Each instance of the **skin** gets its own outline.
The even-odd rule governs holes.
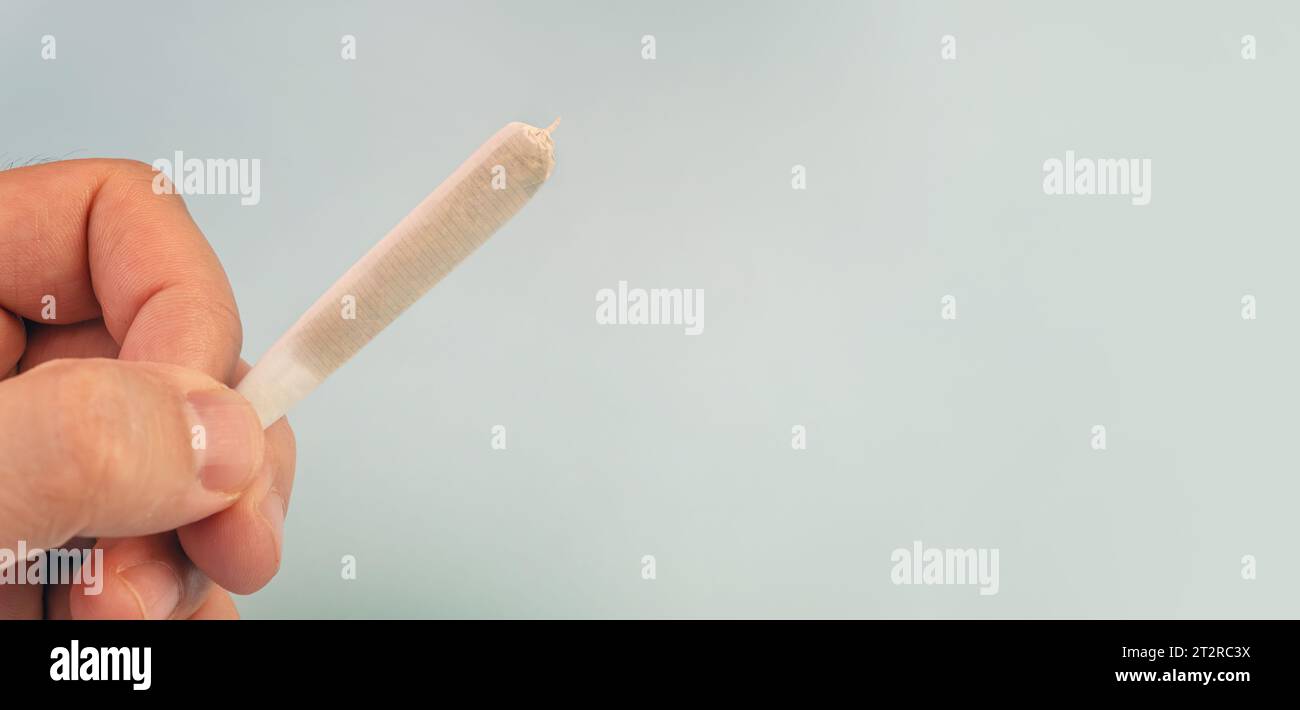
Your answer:
[[[254,420],[236,485],[218,492],[201,485],[201,461],[187,441],[186,392],[225,390],[249,369],[239,358],[243,334],[232,290],[220,263],[178,195],[154,194],[154,170],[140,162],[96,159],[56,162],[0,172],[0,548],[15,549],[16,541],[83,549],[91,543],[104,550],[103,593],[89,596],[77,585],[0,585],[0,618],[117,618],[234,619],[238,615],[229,593],[248,594],[264,586],[278,570],[283,542],[283,519],[294,478],[295,444],[291,428],[283,418],[261,433]],[[41,318],[46,294],[57,297],[54,321]]]

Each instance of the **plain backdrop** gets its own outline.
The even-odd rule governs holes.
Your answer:
[[[53,156],[260,158],[262,204],[244,208],[234,196],[193,196],[188,205],[225,264],[245,321],[245,357],[253,361],[322,291],[493,132],[512,119],[543,125],[561,115],[554,177],[512,223],[291,414],[300,454],[281,573],[264,591],[238,601],[246,617],[1294,617],[1300,595],[1296,475],[1297,236],[1300,10],[1294,3],[775,2],[45,3],[2,0],[0,13],[0,164]],[[1047,197],[1041,164],[1069,150],[1083,157],[1151,158],[1152,204],[1134,208],[1125,197]],[[680,327],[597,326],[594,294],[623,280],[633,287],[705,289],[705,333],[689,338]],[[985,597],[969,586],[894,586],[889,554],[917,539],[929,546],[1000,550],[1000,593]],[[958,299],[957,321],[939,318],[944,295]],[[957,60],[939,58],[944,34],[956,36]],[[807,190],[791,189],[791,166],[806,166]],[[1241,59],[1243,34],[1256,36],[1258,59]],[[807,427],[808,449],[791,449],[792,426]],[[40,59],[44,34],[57,38],[57,60]],[[490,448],[492,426],[506,426],[507,450]],[[1258,319],[1242,320],[1241,298],[1256,296]],[[356,37],[357,60],[341,59],[342,36]],[[1090,447],[1094,425],[1107,427],[1107,450]],[[1243,555],[1256,556],[1257,580],[1242,579]],[[655,35],[657,59],[641,58],[643,35]],[[642,579],[642,556],[655,556],[657,579]],[[342,559],[352,555],[358,578],[342,580]]]

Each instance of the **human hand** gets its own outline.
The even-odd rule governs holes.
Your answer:
[[[295,439],[285,418],[263,432],[250,405],[230,389],[249,367],[239,360],[242,332],[237,307],[222,267],[178,196],[153,192],[154,170],[142,163],[112,160],[77,160],[0,171],[0,476],[0,549],[75,547],[90,537],[103,552],[102,591],[92,596],[78,584],[41,586],[0,584],[0,618],[233,618],[238,615],[226,590],[247,594],[264,586],[278,569],[283,539],[283,520],[294,477]],[[195,449],[195,425],[203,426],[204,449]]]

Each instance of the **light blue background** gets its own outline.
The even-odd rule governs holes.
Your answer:
[[[583,2],[421,3],[4,3],[0,26],[0,159],[21,162],[40,155],[261,158],[262,204],[243,208],[236,197],[191,197],[189,207],[226,265],[245,319],[245,356],[254,360],[344,270],[494,131],[512,119],[544,126],[559,114],[556,174],[520,216],[292,414],[301,456],[280,577],[239,605],[247,617],[1129,617],[1296,617],[1300,588],[1296,503],[1297,226],[1299,7],[1292,3]],[[1084,156],[1152,158],[1153,203],[1133,208],[1126,197],[1048,197],[1041,192],[1042,162],[1070,149]],[[983,598],[974,587],[894,587],[889,552],[919,539],[931,546],[999,548],[1001,593]],[[622,280],[636,287],[704,288],[705,332],[595,325],[593,294]],[[1257,35],[1259,59],[1241,60],[1240,35]],[[958,60],[940,61],[941,35],[957,36]],[[508,426],[508,451],[489,448],[492,425]],[[793,424],[808,426],[808,450],[790,450]],[[1108,427],[1108,451],[1089,448],[1094,423]],[[808,190],[789,188],[793,164],[808,166]],[[958,297],[958,321],[939,319],[944,294]],[[1242,321],[1240,298],[1258,297],[1259,320]],[[357,36],[358,60],[339,58],[342,35]],[[40,60],[41,35],[57,37],[57,60]],[[1258,580],[1242,580],[1240,557],[1257,556]],[[358,580],[340,579],[342,556],[357,556]],[[643,34],[656,35],[658,59],[640,59]],[[656,555],[658,579],[641,580],[643,554]]]

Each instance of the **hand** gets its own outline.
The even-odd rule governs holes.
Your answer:
[[[231,289],[221,265],[178,196],[153,192],[154,171],[143,163],[112,160],[78,160],[0,171],[0,470],[0,549],[16,550],[19,539],[30,549],[82,548],[90,537],[103,552],[102,591],[90,595],[79,585],[0,584],[0,618],[237,618],[228,590],[246,595],[264,586],[279,568],[285,514],[294,476],[295,446],[292,431],[284,418],[263,432],[248,402],[229,389],[249,367],[239,360],[243,332]]]

